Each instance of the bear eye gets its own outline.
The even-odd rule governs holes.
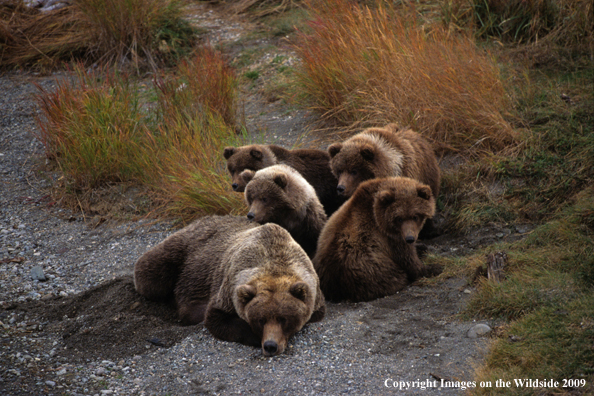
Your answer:
[[[414,215],[416,216],[413,216],[413,220],[416,222],[419,222],[420,221],[420,217],[418,215]]]
[[[267,203],[267,198],[266,197],[262,197],[261,200],[263,203]]]
[[[262,318],[258,320],[258,322],[261,328],[263,328],[266,324],[266,319]]]
[[[286,318],[282,317],[279,317],[278,319],[278,323],[282,326],[284,327],[287,321]]]
[[[352,176],[356,176],[358,172],[356,171],[358,170],[352,170],[349,172]]]

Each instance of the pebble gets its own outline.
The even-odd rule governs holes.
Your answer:
[[[488,333],[492,330],[488,325],[484,324],[477,324],[469,329],[467,333],[467,337],[473,339],[478,338],[478,337]]]
[[[56,382],[48,380],[49,381],[45,381],[45,384],[49,386],[54,387],[56,384]]]
[[[37,280],[42,282],[47,280],[47,279],[43,270],[41,266],[34,266],[31,270],[31,277],[33,280]]]

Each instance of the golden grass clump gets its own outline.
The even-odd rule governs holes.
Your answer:
[[[446,7],[442,7],[444,19],[460,26],[472,26],[478,36],[494,36],[506,41],[521,42],[535,42],[543,40],[573,47],[582,45],[590,41],[591,48],[594,37],[594,4],[589,0],[512,0],[508,1],[494,0],[449,0]]]
[[[209,98],[211,86],[205,85],[202,90],[179,87],[193,78],[191,74],[200,73],[190,65],[206,61],[199,55],[180,70],[169,84],[142,88],[129,82],[129,78],[109,70],[87,73],[83,67],[76,67],[76,80],[60,82],[54,92],[40,91],[37,97],[42,112],[38,120],[39,128],[38,136],[45,146],[47,157],[54,160],[64,175],[66,192],[82,197],[89,196],[88,192],[111,183],[134,183],[149,187],[159,211],[188,220],[199,215],[237,213],[244,208],[241,195],[232,192],[222,156],[224,146],[241,144],[233,126],[227,123]],[[176,92],[187,91],[185,100],[196,105],[191,113],[184,106],[173,106],[162,98],[175,96],[166,89],[172,89]],[[220,54],[209,49],[202,52],[208,53],[217,71],[222,58]],[[235,87],[234,75],[230,73],[224,76]],[[234,109],[234,103],[225,106]],[[226,98],[234,101],[235,95]]]
[[[310,107],[343,124],[378,125],[394,122],[411,127],[447,147],[463,151],[481,149],[500,150],[513,143],[517,136],[502,115],[509,105],[497,67],[491,58],[478,49],[469,37],[451,35],[438,27],[426,32],[414,23],[414,16],[409,20],[399,17],[388,7],[379,7],[373,10],[346,0],[330,0],[326,2],[310,2],[309,7],[314,17],[309,33],[301,33],[295,48],[302,61],[297,72],[297,82],[305,93],[305,99]]]
[[[183,17],[184,2],[180,0],[77,0],[71,5],[54,11],[44,12],[25,6],[22,0],[9,0],[0,4],[0,15],[2,19],[0,26],[0,66],[9,67],[34,64],[53,67],[59,62],[66,60],[77,59],[87,62],[109,63],[123,65],[129,64],[138,69],[149,67],[155,69],[159,64],[171,63],[181,56],[189,52],[195,41],[195,31]]]

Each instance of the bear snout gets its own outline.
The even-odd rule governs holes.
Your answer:
[[[264,354],[267,356],[274,356],[278,351],[278,345],[275,341],[271,340],[268,340],[264,342],[263,347]]]
[[[239,187],[238,183],[233,183],[232,185],[232,189],[235,191],[237,191]]]
[[[255,217],[255,214],[252,212],[248,212],[247,217],[250,221],[253,221]]]
[[[416,240],[417,239],[413,236],[407,236],[406,235],[405,240],[408,244],[411,244],[415,242]]]
[[[337,187],[337,191],[338,195],[343,195],[346,189],[347,188],[343,185],[338,185]]]

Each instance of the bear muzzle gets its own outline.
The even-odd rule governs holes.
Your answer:
[[[287,338],[284,333],[281,325],[277,321],[273,321],[266,324],[263,329],[263,333],[262,352],[264,356],[274,356],[282,353],[285,349],[287,341]]]

